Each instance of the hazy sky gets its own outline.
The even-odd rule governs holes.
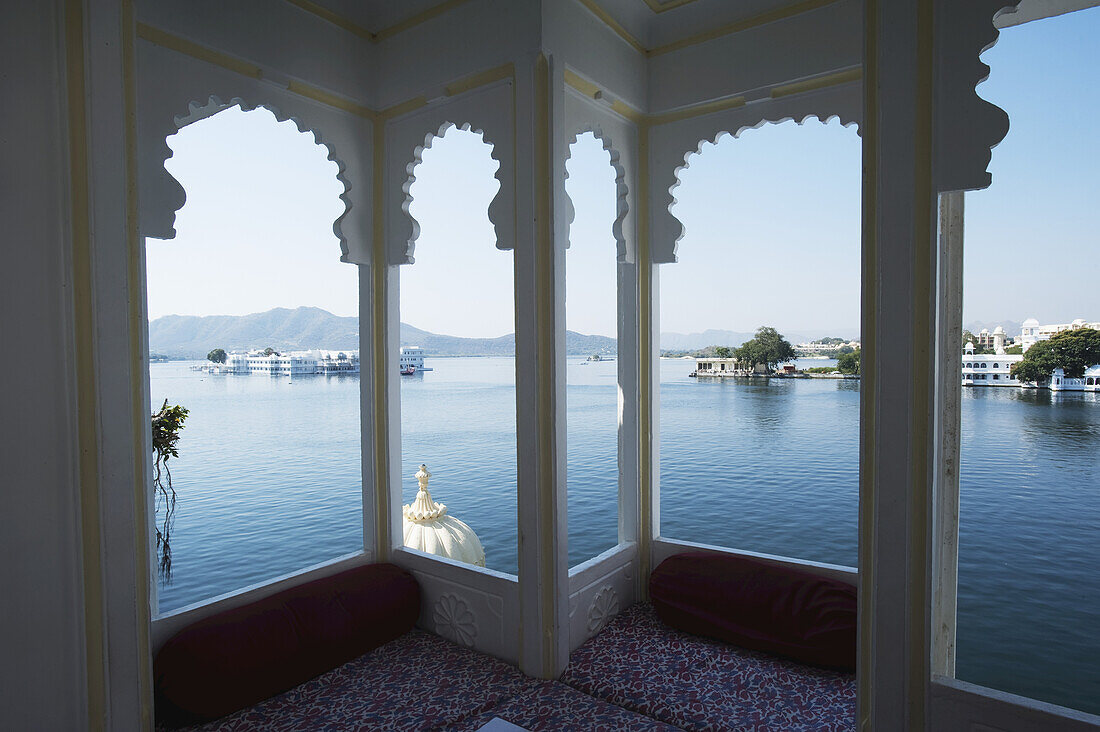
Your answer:
[[[673,213],[686,225],[678,263],[661,267],[662,330],[686,332],[712,328],[747,331],[766,323],[788,331],[857,335],[859,320],[860,142],[855,129],[811,119],[801,126],[789,121],[704,144],[682,173]],[[1100,232],[1096,172],[1100,160],[1092,124],[1100,110],[1100,60],[1094,40],[1100,36],[1100,10],[1090,10],[1009,29],[983,58],[993,69],[979,93],[1010,112],[1012,131],[992,155],[993,188],[967,196],[965,321],[1035,318],[1045,322],[1100,318],[1100,294],[1096,279]],[[187,190],[187,203],[177,215],[177,239],[148,241],[149,317],[171,314],[243,314],[283,306],[315,305],[343,316],[358,313],[357,268],[339,261],[340,249],[330,227],[343,210],[335,165],[309,134],[261,109],[246,113],[234,108],[187,127],[168,139],[174,155],[165,165]],[[401,320],[426,330],[464,336],[495,336],[513,332],[512,253],[496,250],[486,207],[498,188],[489,146],[475,134],[452,129],[425,152],[413,186],[411,211],[422,227],[412,266],[401,267]],[[570,330],[615,335],[614,174],[600,142],[585,134],[573,147],[566,186],[576,208],[567,263],[567,319]]]

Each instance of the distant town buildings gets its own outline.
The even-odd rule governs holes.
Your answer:
[[[842,348],[846,347],[855,350],[860,349],[860,341],[856,340],[844,341],[838,338],[827,338],[796,345],[794,347],[799,354],[808,356],[823,355],[836,352]]]
[[[991,333],[985,328],[975,337],[979,343],[969,342],[965,344],[962,359],[962,384],[968,386],[1008,386],[1028,388],[1044,387],[1054,391],[1077,391],[1100,392],[1100,365],[1093,365],[1079,378],[1066,377],[1061,368],[1054,369],[1048,382],[1037,384],[1016,380],[1011,373],[1011,367],[1024,359],[1024,355],[1030,347],[1041,341],[1047,340],[1057,333],[1085,328],[1100,330],[1100,322],[1089,322],[1082,319],[1076,319],[1070,323],[1042,325],[1034,318],[1030,318],[1021,324],[1021,334],[1016,340],[1022,348],[1022,354],[1005,354],[1005,346],[1013,342],[1013,338],[1008,338],[1003,328],[999,326]],[[975,354],[976,347],[993,348],[994,354]]]
[[[1023,347],[1024,352],[1037,342],[1048,339],[1055,334],[1064,331],[1085,328],[1100,330],[1100,322],[1088,322],[1083,319],[1077,319],[1069,323],[1045,325],[1040,325],[1037,319],[1031,318],[1023,322],[1019,341]]]
[[[1002,353],[1004,349],[1007,345],[1011,345],[1015,342],[1014,338],[1008,337],[1002,326],[997,326],[991,334],[988,329],[983,329],[975,336],[977,340],[976,346],[980,348],[987,348],[992,349],[997,353]]]

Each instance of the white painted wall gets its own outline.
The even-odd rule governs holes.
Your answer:
[[[10,370],[0,382],[0,574],[0,718],[7,729],[80,729],[85,721],[83,606],[76,444],[74,365],[72,338],[68,181],[60,2],[5,3],[0,9],[0,82],[10,107],[0,123],[0,218],[4,264],[0,269],[0,343],[31,367]]]

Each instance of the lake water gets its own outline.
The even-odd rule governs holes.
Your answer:
[[[958,678],[1100,713],[1100,438],[1100,399],[1093,395],[969,387],[963,391],[958,644]],[[192,372],[183,362],[151,365],[152,400],[183,404],[191,411],[171,467],[179,500],[172,535],[174,577],[159,590],[162,613],[362,548],[358,377],[224,377]],[[661,362],[660,475],[662,535],[844,565],[857,563],[859,382],[821,379],[725,380],[687,378],[692,362],[668,359]],[[475,529],[484,544],[489,568],[515,573],[517,562],[514,361],[500,358],[427,359],[436,370],[402,379],[402,478],[405,503],[414,499],[416,467],[424,461],[432,472],[432,495]],[[570,564],[580,563],[617,543],[616,363],[568,360],[568,511]]]

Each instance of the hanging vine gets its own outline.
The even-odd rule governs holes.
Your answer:
[[[154,461],[153,485],[155,516],[160,516],[163,506],[163,517],[154,521],[159,575],[164,582],[170,581],[172,561],[170,539],[170,531],[174,515],[176,496],[168,463],[170,458],[178,457],[177,444],[183,424],[190,411],[180,405],[168,406],[167,398],[161,408],[151,416],[152,442]]]

